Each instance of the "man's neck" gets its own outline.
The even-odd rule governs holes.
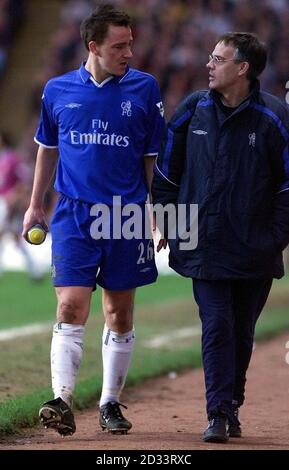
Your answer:
[[[227,92],[221,93],[221,100],[224,105],[228,107],[237,107],[241,104],[240,103],[244,101],[249,94],[250,92],[250,85],[247,81],[242,87],[238,87],[238,89],[232,89]]]
[[[90,73],[97,83],[101,83],[112,75],[104,71],[100,68],[99,64],[91,59],[91,56],[89,56],[85,65],[85,69]]]

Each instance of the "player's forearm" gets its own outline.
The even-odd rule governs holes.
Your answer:
[[[155,159],[154,157],[145,157],[144,162],[145,169],[145,173],[148,190],[149,198],[150,203],[151,201],[151,191],[153,175],[153,171],[154,167]]]
[[[48,149],[41,146],[40,145],[37,155],[34,177],[34,181],[33,186],[30,204],[30,207],[35,209],[38,208],[42,208],[44,201],[45,196],[51,181],[54,175],[58,157],[58,149]]]

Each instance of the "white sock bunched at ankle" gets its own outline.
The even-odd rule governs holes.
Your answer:
[[[60,397],[66,402],[68,406],[72,407],[72,397],[75,386],[77,374],[82,357],[83,349],[83,344],[84,326],[65,323],[56,323],[53,328],[53,334],[51,346],[51,368],[52,386],[54,394],[54,398]]]
[[[111,331],[105,324],[103,334],[102,352],[103,364],[103,380],[102,393],[100,401],[100,406],[101,406],[109,402],[119,402],[119,397],[124,386],[131,359],[135,338],[135,333],[134,329],[124,334],[121,334]]]

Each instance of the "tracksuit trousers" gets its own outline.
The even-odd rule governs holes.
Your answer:
[[[214,281],[193,279],[193,288],[195,299],[199,307],[199,312],[202,325],[202,355],[205,378],[208,419],[221,414],[233,418],[233,402],[237,408],[244,403],[246,375],[252,353],[255,325],[267,299],[272,285],[272,279],[247,281],[236,280]]]

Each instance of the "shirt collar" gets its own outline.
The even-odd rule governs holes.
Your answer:
[[[83,62],[80,67],[79,70],[79,74],[81,78],[84,83],[88,82],[90,80],[91,74],[86,70],[85,66],[86,62]]]
[[[86,62],[83,62],[80,67],[79,70],[79,74],[83,82],[86,83],[91,80],[92,77],[85,67]],[[129,71],[129,65],[126,69],[125,73],[121,76],[115,76],[113,77],[114,81],[119,82],[126,76]]]

